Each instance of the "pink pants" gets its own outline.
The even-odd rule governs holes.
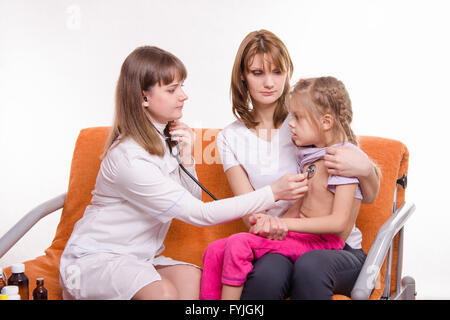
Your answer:
[[[251,271],[253,267],[252,261],[259,258],[268,253],[276,253],[284,255],[294,262],[303,254],[311,250],[324,249],[342,249],[344,246],[344,242],[339,236],[332,234],[325,234],[321,235],[292,232],[288,232],[285,240],[270,240],[266,238],[249,233],[241,233],[235,234],[229,237],[212,242],[206,249],[203,256],[203,269],[200,292],[200,299],[205,300],[221,300],[222,285],[239,286],[243,285],[246,280],[247,276]]]

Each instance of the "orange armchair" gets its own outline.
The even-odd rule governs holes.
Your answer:
[[[412,277],[401,277],[403,246],[403,228],[407,219],[413,212],[415,208],[413,204],[404,202],[406,182],[400,179],[407,174],[409,153],[405,145],[398,141],[384,138],[360,136],[360,146],[379,166],[382,173],[380,191],[376,201],[370,205],[362,204],[356,225],[363,233],[362,247],[368,256],[350,297],[335,294],[334,299],[415,299],[415,283]],[[80,130],[73,155],[67,192],[38,206],[21,219],[13,228],[0,238],[0,258],[40,219],[53,211],[63,208],[54,239],[43,255],[25,262],[27,274],[32,285],[37,277],[43,277],[49,292],[49,299],[62,299],[62,293],[59,283],[59,262],[66,243],[71,234],[74,225],[82,216],[86,207],[90,201],[101,161],[100,156],[110,127],[97,127]],[[203,253],[209,242],[246,230],[242,220],[237,220],[224,224],[199,228],[174,219],[165,241],[166,248],[164,255],[201,266]],[[202,150],[201,154],[194,154],[198,178],[218,199],[231,197],[232,193],[221,165],[216,161],[209,163],[203,159],[219,159],[215,146],[215,137],[220,129],[196,129],[196,150]],[[203,201],[211,201],[210,197],[203,193]],[[10,268],[5,268],[6,274],[10,275]],[[405,186],[398,187],[397,180]]]

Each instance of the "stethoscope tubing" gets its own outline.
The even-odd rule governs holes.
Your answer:
[[[180,167],[196,184],[206,193],[214,200],[217,200],[217,198],[202,185],[190,172],[186,169],[182,163],[179,154],[180,156],[180,149],[178,143],[175,145],[177,150],[177,154],[175,156],[172,152],[171,147],[169,141],[166,142],[168,143],[171,155],[175,157]]]

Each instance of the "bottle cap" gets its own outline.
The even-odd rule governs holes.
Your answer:
[[[10,286],[6,286],[2,288],[1,293],[2,294],[14,295],[18,294],[19,290],[18,291],[18,286],[12,285]]]
[[[22,263],[16,263],[18,264],[13,264],[11,267],[11,272],[14,273],[21,273],[25,272],[25,265]]]
[[[0,294],[0,300],[8,300],[8,294]]]

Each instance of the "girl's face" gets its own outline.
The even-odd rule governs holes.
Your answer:
[[[177,120],[181,118],[184,101],[188,99],[188,97],[182,88],[183,82],[175,79],[173,82],[167,85],[160,85],[158,83],[148,90],[143,92],[144,96],[147,100],[143,104],[147,111],[147,113],[152,121],[163,124],[173,120]]]
[[[304,146],[314,145],[317,147],[322,147],[321,134],[320,136],[319,128],[313,123],[304,106],[302,106],[301,99],[295,98],[291,98],[289,104],[292,117],[288,124],[291,130],[292,136],[291,138],[295,145],[299,147]]]
[[[266,54],[257,54],[251,59],[248,67],[248,71],[245,75],[245,79],[252,101],[254,107],[272,105],[279,99],[283,92],[286,80],[287,74],[274,65],[272,58]]]

